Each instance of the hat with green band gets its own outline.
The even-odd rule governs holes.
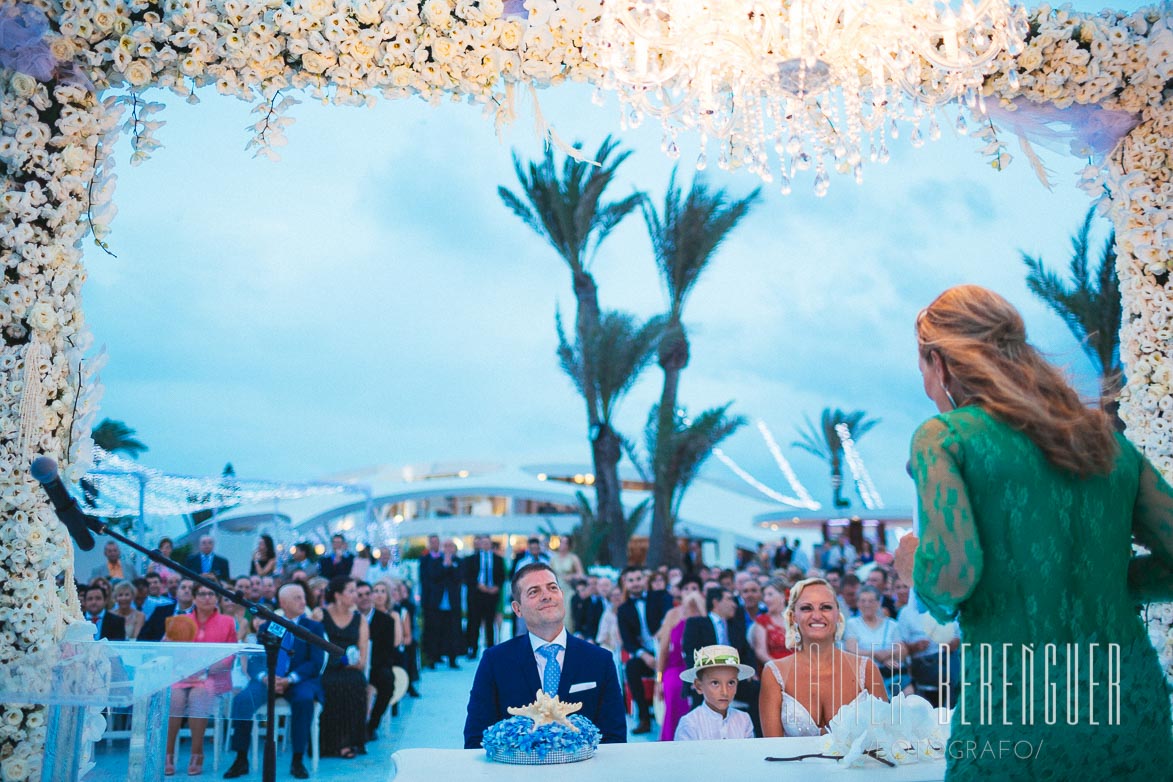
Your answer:
[[[741,663],[738,651],[734,647],[723,645],[711,645],[697,649],[694,653],[694,666],[681,672],[680,677],[683,681],[691,683],[696,679],[698,673],[708,668],[729,667],[738,669],[738,679],[748,679],[755,675],[755,670],[750,666]]]

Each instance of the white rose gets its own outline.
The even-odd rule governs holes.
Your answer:
[[[14,92],[21,97],[30,97],[36,89],[37,83],[33,77],[23,73],[18,72],[13,74],[10,80],[10,84]]]
[[[150,67],[144,62],[139,59],[128,64],[124,71],[124,75],[129,84],[135,87],[141,87],[147,84],[151,80],[152,74]]]
[[[49,332],[58,325],[58,321],[57,316],[52,306],[48,302],[38,301],[31,309],[27,317],[29,323],[35,330],[43,332]]]
[[[331,64],[329,59],[316,52],[308,51],[302,57],[302,68],[309,72],[319,74],[324,72]]]

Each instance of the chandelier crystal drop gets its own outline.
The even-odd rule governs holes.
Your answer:
[[[963,100],[970,110],[983,111],[979,88],[1000,54],[1020,52],[1028,29],[1026,10],[1008,0],[604,0],[599,21],[585,32],[591,55],[604,72],[601,88],[618,92],[623,127],[637,127],[645,117],[657,118],[664,128],[664,151],[674,158],[679,152],[677,137],[681,131],[699,131],[702,147],[698,170],[708,165],[707,144],[717,145],[716,163],[723,168],[746,167],[770,183],[776,171],[785,194],[796,174],[813,169],[815,194],[826,194],[830,170],[862,180],[863,161],[885,162],[889,155],[886,139],[900,136],[899,124],[910,124],[909,141],[914,147],[939,136],[937,111],[950,101]]]

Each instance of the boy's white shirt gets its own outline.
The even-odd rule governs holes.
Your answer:
[[[732,707],[728,709],[725,718],[705,703],[697,707],[681,718],[674,735],[674,740],[710,740],[754,738],[752,722],[748,714]]]

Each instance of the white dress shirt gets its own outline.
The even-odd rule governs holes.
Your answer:
[[[567,642],[567,633],[564,627],[552,641],[547,641],[532,633],[528,633],[538,671],[541,684],[544,690],[544,676],[547,658],[538,652],[538,649],[552,643],[559,644],[563,649],[555,656],[560,669],[564,668],[564,661]]]
[[[674,735],[675,741],[692,740],[712,740],[754,738],[752,722],[748,714],[732,707],[728,708],[726,716],[722,716],[706,704],[703,703],[680,719]]]

